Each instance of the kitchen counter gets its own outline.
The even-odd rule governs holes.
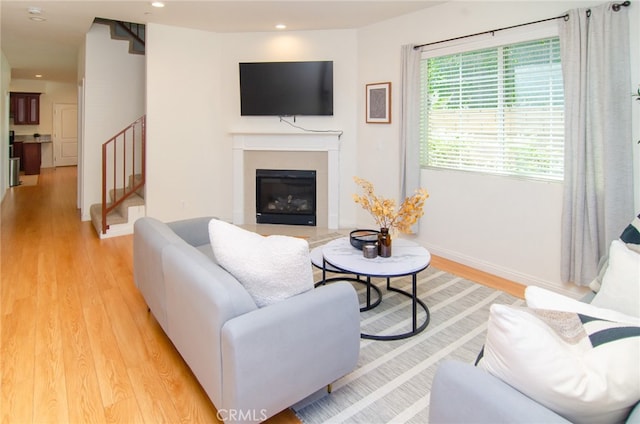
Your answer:
[[[37,139],[35,138],[31,135],[15,135],[14,142],[33,143],[50,143],[52,142],[51,135],[49,134],[43,134]]]
[[[42,162],[42,144],[48,143],[52,143],[51,135],[47,134],[43,134],[36,139],[31,135],[15,135],[14,140],[14,145],[21,145],[21,148],[16,149],[20,152],[20,168],[24,171],[25,175],[30,175],[39,174]]]

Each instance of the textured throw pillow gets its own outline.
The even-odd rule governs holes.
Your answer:
[[[528,286],[525,290],[525,297],[526,303],[529,308],[555,310],[569,312],[573,312],[597,318],[640,326],[640,318],[624,314],[614,310],[597,307],[591,304],[580,301],[546,289],[535,286]]]
[[[292,237],[276,235],[265,237],[225,222],[213,218],[209,224],[209,235],[214,255],[218,263],[236,278],[246,289],[259,307],[266,306],[307,291],[313,289],[314,285],[308,244],[306,240]]]
[[[478,365],[538,402],[574,423],[619,423],[624,421],[634,404],[640,400],[640,327],[593,318],[576,313],[513,307],[502,305],[492,305],[483,357]]]
[[[592,305],[599,307],[616,310],[625,314],[640,317],[640,254],[631,250],[620,240],[614,240],[611,245],[609,251],[609,262],[607,268],[603,277],[602,286],[592,301]]]
[[[619,238],[625,243],[640,245],[640,213],[625,229]]]

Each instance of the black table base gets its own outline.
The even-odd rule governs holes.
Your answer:
[[[352,274],[335,269],[336,270],[331,269],[327,270],[326,266],[322,268],[323,274],[322,280],[315,283],[314,287],[318,287],[327,283],[341,281],[347,281],[365,284],[367,289],[366,298],[366,303],[360,307],[360,312],[368,311],[379,305],[382,299],[382,294],[380,289],[376,286],[370,283],[370,278],[364,280],[358,275],[355,277],[333,277],[327,278],[326,273],[328,272],[340,274]],[[373,304],[371,301],[371,290],[376,292],[377,296]]]
[[[426,304],[417,297],[417,273],[412,274],[412,293],[391,286],[389,277],[387,277],[387,290],[390,291],[396,292],[410,298],[412,301],[412,330],[404,333],[391,335],[376,335],[361,333],[361,338],[366,339],[383,341],[398,340],[411,337],[423,331],[428,325],[430,321],[430,313]],[[418,322],[417,318],[418,312],[418,305],[425,311],[425,317],[423,322],[418,327]],[[372,277],[367,277],[367,284],[376,288],[376,286],[371,284],[370,279]]]
[[[366,339],[383,341],[398,340],[407,338],[415,335],[423,331],[428,325],[430,321],[430,313],[426,304],[418,298],[417,291],[417,272],[412,274],[412,292],[410,293],[404,290],[391,286],[390,277],[386,277],[387,282],[386,289],[397,293],[412,299],[412,330],[401,334],[385,335],[377,335],[361,333],[361,338]],[[342,274],[354,274],[347,271],[342,270],[329,263],[323,259],[322,274],[322,279],[315,283],[315,287],[328,283],[338,281],[348,281],[355,282],[366,285],[366,304],[360,308],[360,312],[368,311],[378,306],[381,302],[383,297],[380,288],[371,283],[371,276],[367,276],[364,281],[359,274],[354,277],[333,277],[327,278],[327,272]],[[425,314],[424,321],[418,326],[418,305],[424,310]],[[373,289],[377,295],[375,301],[371,303],[371,293]]]

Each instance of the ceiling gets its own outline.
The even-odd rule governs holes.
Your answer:
[[[12,79],[36,79],[35,74],[41,74],[43,79],[52,81],[75,82],[78,50],[95,17],[138,23],[155,23],[218,32],[273,32],[277,23],[287,24],[287,31],[343,29],[358,28],[439,4],[444,1],[426,0],[422,1],[366,0],[347,1],[327,0],[323,1],[301,0],[277,1],[260,0],[256,1],[241,0],[229,1],[208,0],[192,1],[179,0],[165,1],[166,6],[162,8],[151,7],[150,1],[83,1],[21,0],[11,1],[1,0],[0,4],[1,26],[1,48],[12,69]],[[29,13],[29,7],[40,8],[40,14]],[[39,23],[31,20],[35,15],[47,19]]]

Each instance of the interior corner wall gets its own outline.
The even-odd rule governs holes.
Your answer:
[[[90,206],[101,202],[101,166],[101,148],[102,144],[140,117],[145,114],[145,55],[128,54],[129,46],[127,41],[111,39],[108,25],[93,24],[85,38],[84,57],[84,72],[85,82],[84,89],[83,124],[82,133],[79,137],[82,143],[79,171],[79,176],[82,180],[80,202],[82,220],[90,220]]]
[[[425,205],[425,216],[421,219],[418,240],[433,253],[524,284],[534,284],[578,296],[583,290],[573,285],[562,283],[560,277],[560,235],[562,184],[461,172],[428,170],[423,169],[421,183],[431,194]],[[472,1],[448,2],[359,30],[359,85],[384,81],[392,81],[392,125],[358,123],[358,169],[360,176],[372,180],[378,193],[393,197],[398,195],[400,153],[399,142],[399,114],[401,75],[401,45],[433,42],[562,15],[569,9],[598,5],[601,1],[564,1],[554,2],[524,1]],[[370,224],[371,220],[362,210],[359,215],[361,225]],[[360,96],[358,116],[364,116],[364,98]]]
[[[8,139],[9,125],[9,87],[11,79],[11,68],[4,54],[0,50],[0,194],[0,202],[4,197],[9,187],[9,143]]]
[[[147,215],[165,221],[212,215],[228,221],[233,219],[232,167],[233,161],[232,136],[233,132],[266,133],[281,133],[302,132],[280,121],[278,117],[240,117],[238,62],[247,61],[334,60],[334,117],[297,117],[295,124],[313,130],[341,129],[345,132],[341,140],[341,179],[350,179],[355,157],[356,118],[354,106],[357,100],[356,75],[356,31],[317,31],[274,33],[243,33],[221,34],[149,23],[147,27],[147,171],[148,181],[146,189]],[[353,208],[349,192],[342,192],[341,219],[354,221],[349,215]]]
[[[226,156],[221,153],[221,108],[226,102],[220,98],[220,44],[218,34],[202,31],[148,23],[146,44],[147,66],[147,168],[146,201],[147,215],[164,221],[168,221],[197,216],[218,215],[221,203],[231,203],[231,196],[222,196],[231,184],[229,176],[219,172],[228,166]]]

